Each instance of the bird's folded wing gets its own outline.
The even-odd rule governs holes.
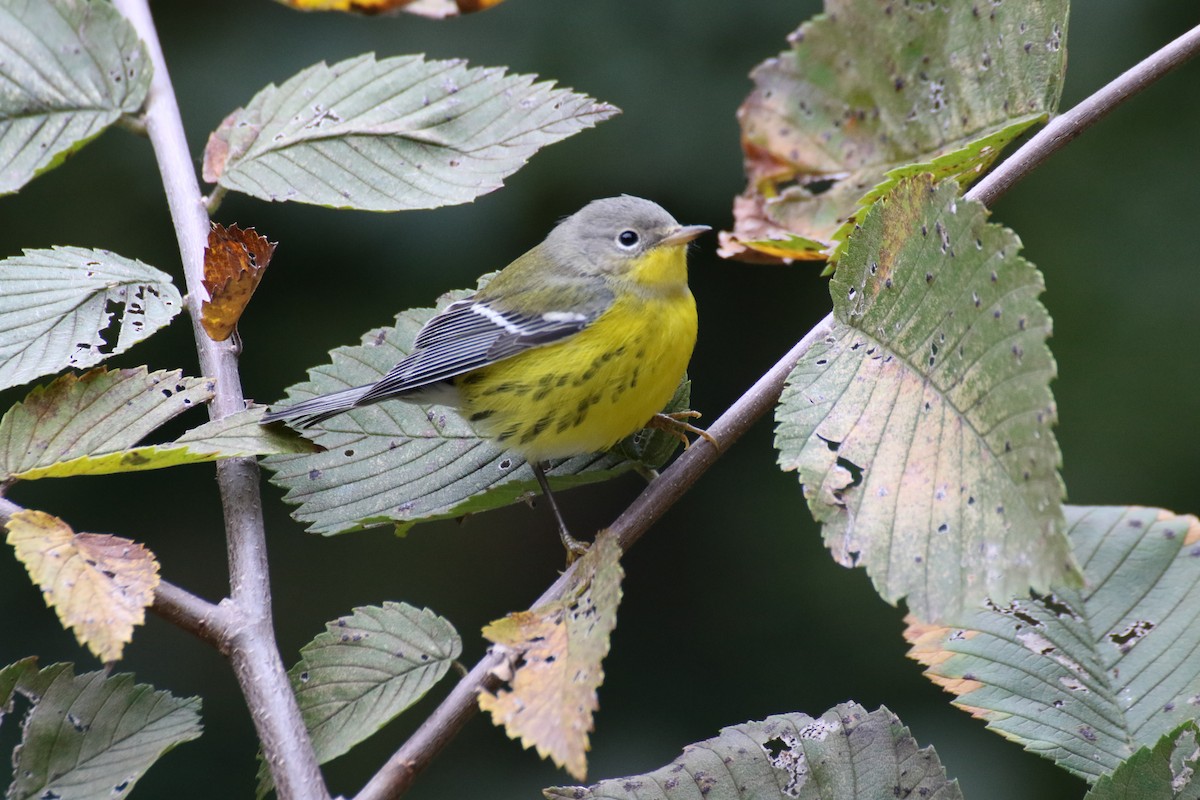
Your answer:
[[[453,303],[429,321],[417,334],[412,351],[362,397],[358,404],[366,404],[446,380],[469,371],[513,356],[529,349],[554,343],[579,333],[596,319],[611,303],[610,299],[603,303],[591,302],[582,308],[531,313],[499,308],[500,304],[471,297]]]

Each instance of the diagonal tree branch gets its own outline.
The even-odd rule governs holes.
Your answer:
[[[248,705],[280,798],[287,800],[325,800],[329,797],[275,641],[271,612],[271,600],[257,461],[251,457],[222,460],[216,466],[225,519],[231,589],[230,600],[220,606],[238,619],[230,633],[227,652]],[[200,325],[200,301],[208,295],[203,286],[203,253],[210,225],[187,145],[178,106],[147,0],[115,0],[115,6],[133,25],[146,46],[155,69],[145,111],[145,125],[157,159],[179,245],[202,374],[216,379],[216,395],[210,406],[210,414],[218,419],[244,409],[236,350],[231,342],[219,343],[210,339]],[[174,603],[170,613],[183,613],[188,606]],[[157,602],[168,603],[179,598],[164,593]]]
[[[720,445],[719,449],[700,439],[656,478],[611,526],[625,551],[637,541],[739,437],[777,402],[788,375],[805,352],[830,329],[834,321],[832,314],[825,317],[707,429]],[[987,205],[1051,155],[1130,96],[1143,89],[1200,51],[1200,26],[1167,45],[1051,123],[964,195]],[[358,793],[353,800],[391,800],[405,793],[416,776],[476,713],[476,696],[483,690],[494,690],[499,683],[492,672],[503,664],[503,657],[490,652],[464,676],[440,705]],[[560,597],[573,571],[573,565],[533,604],[533,608]]]
[[[990,205],[1013,185],[1055,152],[1128,99],[1149,86],[1196,55],[1200,48],[1200,26],[1197,26],[1158,50],[1078,104],[1068,112],[1058,116],[988,175],[978,182],[965,196]]]

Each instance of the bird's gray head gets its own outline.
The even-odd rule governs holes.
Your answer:
[[[628,269],[633,260],[658,246],[684,244],[707,230],[709,226],[682,226],[657,203],[628,195],[595,200],[561,222],[547,237],[545,244],[555,254],[578,263],[580,256],[599,272],[621,273]]]

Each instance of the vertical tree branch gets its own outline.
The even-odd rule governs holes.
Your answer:
[[[329,796],[275,642],[257,462],[252,457],[218,461],[216,469],[225,518],[232,597],[225,607],[231,607],[239,620],[228,643],[231,662],[251,714],[280,799],[326,800]],[[147,0],[115,0],[115,5],[132,24],[149,51],[154,71],[145,113],[147,131],[157,159],[179,245],[202,374],[216,379],[216,395],[209,409],[213,418],[221,418],[245,408],[235,350],[231,342],[219,343],[210,339],[200,325],[199,302],[208,295],[203,286],[203,253],[210,225],[187,145],[178,106]]]

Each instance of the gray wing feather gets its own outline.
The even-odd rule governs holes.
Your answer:
[[[593,322],[606,305],[591,312],[554,312],[533,315],[510,310],[499,310],[484,301],[468,298],[452,304],[428,322],[417,334],[412,352],[361,397],[357,405],[375,402],[449,379],[475,369],[510,357],[529,349],[555,343],[576,334]]]

